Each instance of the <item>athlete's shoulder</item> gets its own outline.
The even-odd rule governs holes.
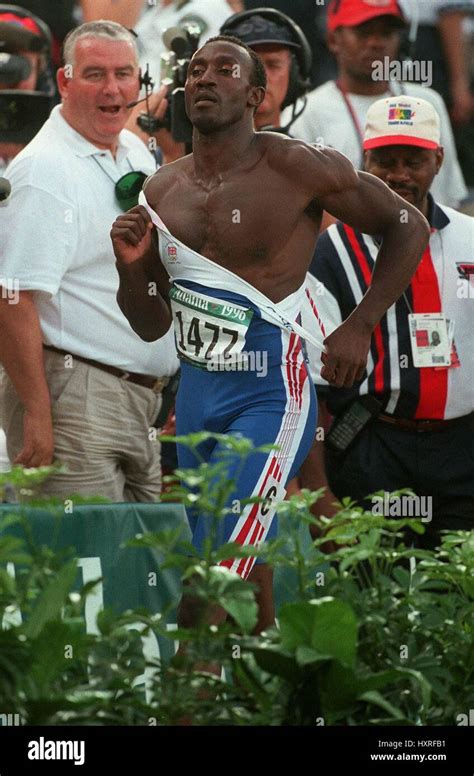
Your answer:
[[[297,163],[306,161],[310,158],[323,167],[333,164],[344,164],[344,160],[350,164],[349,160],[344,155],[332,148],[318,144],[312,144],[300,139],[289,137],[280,133],[263,131],[258,133],[258,137],[264,146],[266,151],[268,160],[276,166],[280,165],[282,167],[291,166]]]
[[[190,154],[166,164],[161,167],[153,174],[146,179],[143,188],[144,193],[149,204],[153,207],[154,203],[158,201],[165,191],[169,191],[174,184],[183,174],[187,174],[190,170],[192,165],[192,154]]]
[[[282,173],[303,182],[310,179],[314,185],[317,180],[322,193],[351,187],[356,185],[358,178],[357,173],[349,159],[343,154],[335,149],[317,144],[310,144],[298,139],[289,138],[273,133],[261,133],[268,135],[267,144],[267,156],[270,165]]]

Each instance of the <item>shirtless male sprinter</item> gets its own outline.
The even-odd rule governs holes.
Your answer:
[[[316,430],[315,398],[297,328],[308,269],[324,210],[361,231],[384,237],[370,287],[357,309],[324,341],[322,376],[335,386],[349,386],[363,378],[371,336],[378,321],[408,285],[429,240],[429,227],[422,214],[370,174],[356,172],[346,157],[331,149],[319,149],[272,132],[255,132],[253,116],[265,95],[265,71],[257,55],[236,39],[223,35],[206,42],[192,57],[185,87],[186,109],[193,126],[193,153],[161,168],[146,182],[139,205],[116,219],[111,232],[120,280],[118,303],[137,335],[149,342],[163,336],[174,319],[178,354],[182,360],[182,375],[176,410],[178,435],[204,430],[249,437],[256,447],[270,442],[280,449],[249,456],[242,468],[240,459],[228,460],[228,477],[236,479],[228,507],[257,494],[264,503],[243,505],[239,514],[231,509],[221,523],[218,543],[229,541],[256,547],[275,533],[274,510],[284,496],[285,485],[305,459]],[[274,621],[271,568],[253,557],[224,560],[221,564],[257,585],[259,610],[257,633]],[[183,595],[178,617],[181,628],[195,624],[199,609],[191,595]],[[199,548],[208,533],[209,516],[189,513],[194,545]],[[201,456],[211,463],[219,459],[222,446],[211,439],[200,447]],[[266,355],[266,377],[245,367],[252,352]],[[189,450],[179,447],[180,467],[194,467],[197,462]],[[206,613],[207,622],[218,624],[227,617],[223,610],[214,608]],[[150,283],[159,288],[159,294],[149,295]]]

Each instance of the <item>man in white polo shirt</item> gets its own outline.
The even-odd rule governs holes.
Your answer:
[[[325,442],[317,441],[301,472],[301,484],[312,489],[329,486],[326,496],[314,506],[315,514],[333,515],[337,508],[333,503],[347,495],[362,503],[368,494],[411,487],[417,495],[427,529],[421,543],[429,548],[439,541],[440,529],[474,529],[474,351],[471,340],[474,329],[474,218],[437,204],[429,190],[443,163],[439,118],[430,102],[402,95],[377,101],[368,111],[364,142],[365,170],[383,180],[396,193],[423,213],[431,225],[431,240],[407,290],[382,318],[373,335],[365,379],[351,388],[329,386],[320,376],[319,354],[310,349],[310,361],[317,387],[322,423],[329,413],[335,418]],[[308,276],[309,291],[327,335],[349,316],[368,288],[380,241],[340,222],[331,226],[319,239]],[[404,212],[400,218],[400,253],[404,248]],[[395,516],[399,505],[393,504],[386,516]],[[311,317],[309,313],[302,323],[308,329]]]
[[[429,87],[429,72],[423,83],[408,83],[403,78],[399,56],[402,30],[406,25],[397,0],[331,0],[328,10],[328,44],[337,61],[338,78],[325,83],[307,95],[307,105],[303,115],[293,124],[292,135],[309,143],[321,143],[332,147],[345,154],[357,168],[361,168],[363,155],[362,142],[367,111],[371,104],[380,98],[405,94],[424,99],[433,104],[441,120],[441,142],[444,148],[445,162],[433,185],[433,195],[440,203],[456,208],[468,194],[458,160],[450,121],[444,101],[438,93]],[[399,71],[390,69],[392,64],[399,66]]]
[[[142,179],[156,170],[152,157],[144,143],[124,127],[131,112],[127,105],[137,99],[139,91],[137,51],[133,35],[122,26],[109,22],[92,22],[73,31],[65,42],[65,65],[57,75],[62,100],[33,141],[16,157],[7,171],[13,193],[0,208],[1,249],[0,258],[0,358],[6,372],[3,389],[3,420],[11,462],[28,467],[47,465],[55,459],[65,464],[68,471],[48,479],[44,491],[56,495],[102,495],[114,501],[153,501],[159,496],[161,483],[160,452],[151,430],[161,407],[161,390],[178,365],[171,331],[156,343],[144,343],[130,328],[116,303],[117,275],[108,232],[118,214],[132,206]]]

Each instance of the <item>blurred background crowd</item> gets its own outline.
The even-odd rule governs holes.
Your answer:
[[[54,82],[54,71],[61,65],[61,44],[69,31],[81,23],[101,19],[110,19],[136,31],[141,54],[140,61],[143,71],[149,64],[150,74],[157,86],[162,74],[161,55],[167,50],[162,38],[164,30],[176,25],[193,23],[199,25],[201,41],[218,33],[225,21],[236,12],[261,8],[274,8],[285,13],[300,27],[310,47],[311,57],[307,75],[310,88],[314,89],[337,76],[337,59],[328,43],[326,19],[328,3],[320,0],[63,0],[23,0],[21,8],[37,17],[43,25],[25,17],[21,23],[35,38],[22,49],[21,36],[16,39],[13,25],[19,23],[18,15],[9,4],[0,4],[0,53],[20,54],[29,60],[32,67],[29,75],[16,82],[11,81],[11,68],[3,61],[0,68],[0,89],[35,90],[46,93],[55,101],[60,101]],[[464,179],[472,192],[474,188],[474,131],[473,127],[474,39],[474,0],[400,0],[399,5],[408,23],[401,37],[399,59],[432,62],[432,87],[442,96],[448,108]],[[0,149],[0,171],[5,168],[15,149],[1,144]],[[45,114],[38,100],[38,123]],[[416,82],[418,74],[414,71],[409,79]]]

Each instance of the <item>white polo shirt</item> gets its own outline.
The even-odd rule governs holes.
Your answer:
[[[419,3],[419,0],[398,0],[406,18],[411,21],[415,17],[420,25],[435,25],[443,12],[456,11],[465,11],[472,10],[472,0],[431,0]]]
[[[62,116],[61,106],[56,106],[38,134],[11,163],[6,174],[12,185],[12,194],[0,207],[0,283],[11,288],[34,291],[44,342],[72,353],[129,371],[160,377],[173,375],[178,366],[172,329],[155,343],[144,343],[132,329],[118,306],[116,299],[119,282],[110,235],[111,225],[122,210],[115,199],[114,182],[131,170],[140,170],[149,175],[155,171],[155,164],[145,144],[127,129],[121,132],[115,161],[110,151],[100,150],[72,128]]]
[[[347,156],[357,169],[362,167],[362,146],[357,127],[353,121],[343,96],[332,79],[309,93],[307,105],[302,115],[291,127],[291,133],[294,138],[299,138],[309,143],[317,143],[334,148]],[[460,202],[468,196],[467,190],[457,156],[450,120],[442,97],[434,90],[419,84],[392,82],[391,90],[379,96],[369,96],[349,94],[348,98],[357,117],[360,130],[364,132],[367,112],[372,103],[379,99],[390,97],[392,93],[408,95],[425,99],[432,104],[440,116],[441,130],[441,142],[445,154],[443,166],[434,181],[431,190],[434,198],[441,204],[457,208]]]
[[[150,69],[150,74],[156,85],[160,82],[161,54],[167,51],[162,39],[163,32],[168,28],[188,24],[197,24],[201,30],[200,46],[208,39],[219,34],[220,27],[233,13],[226,0],[178,0],[165,7],[160,5],[150,4],[135,26],[135,31],[138,36],[138,42],[140,54],[140,65],[144,73],[148,62]]]

